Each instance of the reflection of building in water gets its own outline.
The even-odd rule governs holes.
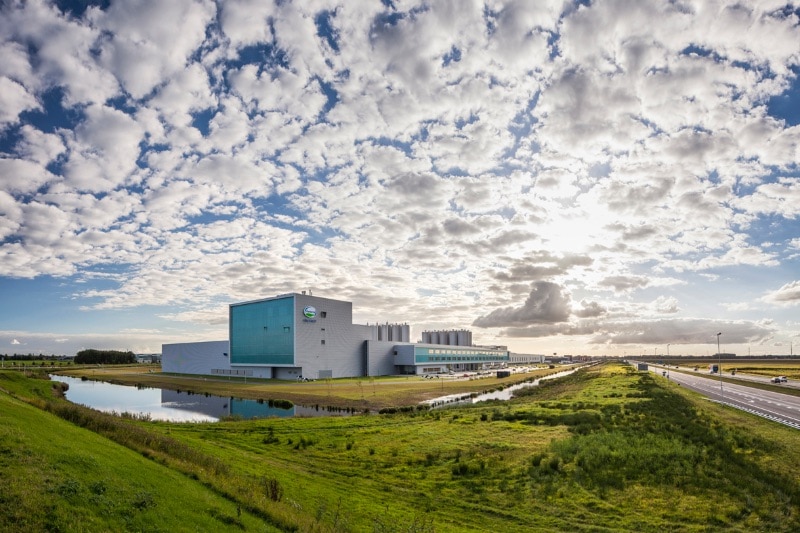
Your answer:
[[[238,416],[245,419],[258,418],[305,416],[303,417],[330,416],[345,416],[349,414],[345,411],[329,411],[322,407],[312,407],[294,406],[288,409],[284,409],[272,406],[266,401],[239,399],[200,394],[193,394],[161,389],[161,402],[162,406],[205,415],[219,419],[229,416]]]
[[[206,396],[202,394],[187,394],[189,393],[162,389],[161,392],[161,402],[162,406],[178,409],[189,412],[198,413],[217,418],[222,418],[230,414],[230,399],[216,396]]]

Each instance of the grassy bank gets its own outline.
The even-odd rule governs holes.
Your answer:
[[[0,393],[0,522],[0,532],[45,531],[217,531],[268,530],[261,519],[241,509],[236,502],[222,497],[214,491],[172,469],[167,468],[92,432],[78,427],[6,393]],[[51,382],[27,379],[22,373],[0,373],[0,389],[40,402],[52,396]],[[180,505],[174,497],[180,494]]]
[[[606,364],[534,388],[511,402],[389,415],[368,415],[343,418],[275,419],[204,424],[175,424],[117,419],[46,399],[47,391],[40,392],[36,402],[133,449],[219,495],[270,525],[296,531],[437,531],[795,531],[800,529],[800,432],[709,403],[689,391],[621,365]],[[97,444],[90,444],[83,452],[91,454]]]

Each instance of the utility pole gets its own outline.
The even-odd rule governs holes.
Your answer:
[[[721,358],[720,343],[720,337],[722,333],[720,331],[717,335],[718,357],[718,369],[720,385],[720,389],[721,399],[724,406],[724,394],[722,376]]]

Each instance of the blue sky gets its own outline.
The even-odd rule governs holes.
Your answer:
[[[800,5],[790,2],[499,2],[176,0],[77,1],[3,3],[0,15],[0,313],[0,353],[73,353],[85,347],[159,352],[162,343],[226,338],[227,304],[301,290],[353,302],[356,322],[409,322],[416,337],[423,329],[470,328],[477,344],[505,344],[518,353],[605,354],[714,354],[719,331],[725,352],[786,355],[800,343],[800,80]]]

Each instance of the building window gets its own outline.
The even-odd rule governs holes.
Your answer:
[[[290,332],[291,328],[290,326],[284,326],[283,329],[284,332],[286,333]]]
[[[320,312],[321,318],[326,318],[327,314],[327,312],[325,311]]]
[[[326,344],[325,343],[325,339],[322,339],[321,342],[322,345]]]

